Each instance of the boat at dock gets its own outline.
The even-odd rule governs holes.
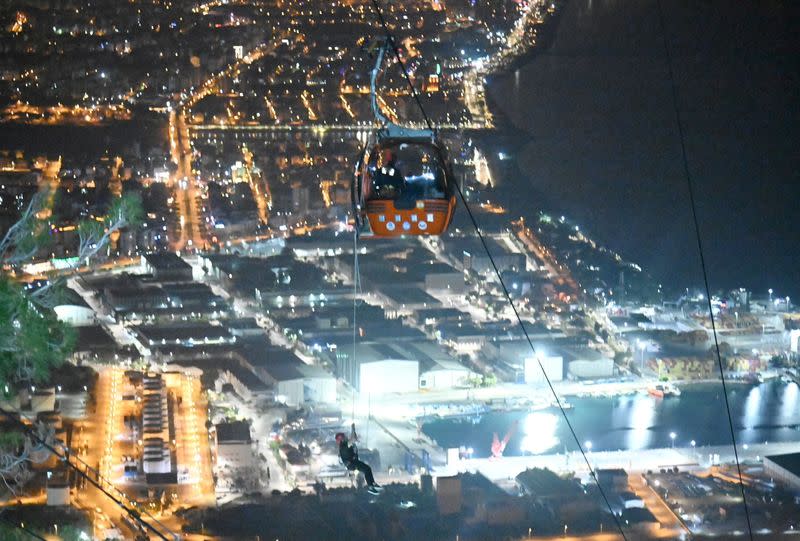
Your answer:
[[[661,398],[673,396],[680,396],[681,392],[677,387],[668,383],[660,383],[653,385],[649,386],[647,390],[648,394],[655,397]]]

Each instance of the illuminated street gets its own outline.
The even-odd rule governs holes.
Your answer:
[[[584,541],[790,538],[800,531],[800,298],[796,273],[798,107],[794,6],[784,3],[601,2],[597,0],[356,0],[67,3],[18,0],[0,18],[0,435],[0,541],[25,538],[78,541],[145,540]]]
[[[131,438],[130,430],[123,426],[123,418],[137,413],[141,399],[132,400],[124,398],[136,392],[126,380],[125,371],[119,368],[109,367],[101,370],[98,383],[97,410],[103,414],[98,416],[96,431],[102,445],[98,447],[89,444],[89,454],[81,459],[90,465],[94,460],[99,460],[101,478],[105,481],[101,485],[135,507],[144,486],[143,479],[128,479],[123,475],[124,457],[141,453],[141,439],[137,442]],[[178,501],[183,505],[213,505],[213,488],[207,432],[205,428],[206,410],[198,378],[180,373],[166,373],[165,377],[166,389],[181,401],[175,412],[175,451],[177,459],[178,485]],[[115,519],[119,514],[115,505],[97,491],[91,489],[83,505],[90,509],[97,507],[103,512],[95,511],[95,530],[99,531],[112,525],[121,526]],[[178,524],[171,517],[171,511],[153,509],[151,511],[164,524],[174,528]]]
[[[176,447],[179,473],[188,477],[183,483],[188,486],[182,487],[179,501],[184,505],[213,505],[213,482],[210,461],[211,454],[206,426],[206,412],[207,406],[198,377],[175,373],[165,375],[168,386],[179,398],[180,404],[177,409],[176,428]]]

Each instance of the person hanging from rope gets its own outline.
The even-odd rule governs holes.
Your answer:
[[[340,458],[348,470],[352,471],[356,470],[364,473],[368,491],[373,494],[379,493],[382,489],[375,481],[371,467],[363,461],[359,460],[357,448],[354,442],[358,441],[358,437],[355,429],[355,424],[351,423],[351,434],[349,439],[343,432],[336,433],[335,440],[339,447],[339,454]]]

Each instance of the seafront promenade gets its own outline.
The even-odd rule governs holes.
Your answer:
[[[716,464],[722,465],[735,463],[732,445],[726,446],[690,447],[628,451],[588,452],[586,456],[594,469],[615,468],[622,468],[630,472],[644,472],[677,466],[682,469],[704,469]],[[565,457],[564,453],[544,455],[512,457],[504,457],[500,459],[468,459],[449,464],[436,472],[440,475],[455,474],[462,471],[478,471],[493,481],[507,480],[527,468],[547,468],[557,472],[574,472],[585,480],[589,481],[588,467],[579,452],[570,452]],[[743,465],[743,472],[752,467],[761,467],[760,462],[765,454],[774,455],[800,451],[800,441],[785,443],[751,444],[746,446],[738,446],[739,458]]]

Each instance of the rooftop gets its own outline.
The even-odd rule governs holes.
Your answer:
[[[171,252],[159,252],[157,253],[148,253],[143,256],[149,265],[158,271],[171,270],[189,270],[192,268],[188,264],[175,254]]]
[[[199,368],[204,371],[204,377],[211,377],[215,379],[218,377],[220,371],[225,371],[229,372],[247,388],[251,391],[263,391],[269,387],[236,357],[231,355],[225,356],[225,352],[211,357],[205,356],[194,356],[188,359],[173,359],[171,363],[181,366],[191,366]]]
[[[330,374],[320,367],[307,364],[298,359],[294,360],[277,360],[263,367],[275,381],[287,381],[308,378],[332,378]]]
[[[470,319],[470,315],[455,308],[437,308],[424,308],[416,311],[417,318],[422,319],[432,318],[440,321],[449,320],[465,320]]]
[[[577,496],[583,493],[578,482],[560,477],[550,470],[539,468],[532,468],[519,473],[516,477],[517,484],[523,488],[529,494],[541,498],[549,498],[568,499],[572,496]]]
[[[146,483],[151,486],[156,485],[178,485],[177,472],[170,472],[168,473],[148,473],[145,475]]]
[[[225,326],[212,325],[205,323],[197,323],[195,324],[160,325],[138,326],[136,328],[137,333],[150,343],[160,342],[161,340],[172,341],[178,340],[183,341],[192,340],[201,342],[208,337],[209,340],[228,339],[232,337],[229,331]]]
[[[80,351],[97,350],[111,350],[116,349],[117,345],[112,336],[107,332],[105,328],[99,325],[77,327],[76,350]]]
[[[263,258],[255,258],[225,255],[207,256],[208,261],[222,274],[234,282],[234,286],[239,290],[251,294],[257,288],[263,295],[269,293],[295,294],[299,295],[304,291],[325,291],[336,289],[335,285],[324,283],[323,272],[314,265],[296,260],[290,255],[280,255]]]
[[[486,251],[483,245],[478,238],[472,237],[462,237],[448,238],[442,237],[444,248],[450,255],[460,259],[464,254],[468,254],[478,257],[486,257]],[[495,257],[511,254],[512,253],[506,244],[500,241],[499,237],[492,235],[484,235],[489,252]]]
[[[380,289],[381,293],[391,300],[394,304],[402,306],[411,305],[421,305],[426,308],[431,307],[437,307],[441,306],[441,302],[418,287],[410,287],[401,285],[399,286],[382,286]]]
[[[631,523],[656,523],[657,520],[653,514],[646,508],[637,508],[627,508],[622,511],[621,517],[625,522],[626,524]]]
[[[763,458],[768,459],[777,465],[787,470],[795,475],[800,476],[800,451],[795,453],[789,453],[787,454],[766,456]]]
[[[62,294],[62,298],[59,299],[60,304],[65,305],[82,306],[80,307],[91,308],[86,302],[77,292],[70,288],[64,288]]]
[[[419,363],[420,369],[427,370],[446,368],[454,368],[454,360],[448,353],[435,342],[430,340],[418,340],[420,341],[390,342],[377,341],[373,342],[362,342],[357,344],[357,358],[360,363],[380,362],[386,360],[400,360],[415,361]],[[350,355],[350,351],[345,349],[344,354]]]
[[[216,424],[215,426],[217,434],[217,442],[221,443],[250,442],[250,425],[244,421],[232,421]]]

